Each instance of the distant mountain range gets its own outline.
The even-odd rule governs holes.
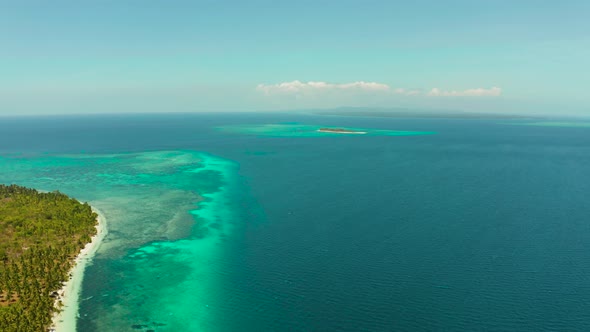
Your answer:
[[[315,110],[307,110],[303,111],[323,115],[348,116],[382,117],[395,118],[458,118],[481,119],[538,119],[542,117],[538,116],[504,114],[494,113],[478,113],[454,110],[430,110],[420,109],[398,108],[354,107],[339,107],[339,108]]]

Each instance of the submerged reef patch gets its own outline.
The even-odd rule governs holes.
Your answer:
[[[410,136],[435,134],[435,132],[417,131],[387,130],[383,129],[361,128],[339,127],[315,125],[297,124],[252,124],[250,125],[233,125],[216,127],[218,130],[229,133],[252,135],[274,137],[316,137],[339,136]]]

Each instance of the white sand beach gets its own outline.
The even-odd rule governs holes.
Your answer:
[[[342,130],[324,129],[318,129],[317,132],[327,133],[342,134],[367,134],[367,132],[365,131],[354,131]]]
[[[81,251],[75,260],[75,264],[69,274],[70,278],[62,288],[58,292],[59,296],[56,300],[56,306],[59,300],[63,305],[60,312],[55,314],[52,319],[52,325],[49,331],[62,332],[75,332],[79,306],[79,297],[81,290],[82,283],[86,266],[91,262],[103,239],[107,233],[106,220],[100,211],[93,207],[92,210],[98,215],[97,234],[91,238],[91,242],[86,245]]]

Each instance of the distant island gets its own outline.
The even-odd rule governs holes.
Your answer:
[[[357,131],[349,129],[337,128],[321,128],[317,130],[318,132],[329,133],[348,134],[367,134],[367,132],[365,131]]]
[[[54,314],[59,310],[64,290],[64,284],[68,281],[77,256],[88,249],[87,245],[97,233],[98,216],[87,203],[82,203],[59,192],[40,193],[36,190],[14,185],[0,185],[0,326],[3,332],[30,332],[46,331],[50,328]]]
[[[456,110],[446,109],[421,109],[399,108],[386,108],[364,107],[342,107],[338,108],[317,110],[302,110],[299,112],[323,115],[342,116],[374,117],[395,118],[431,118],[454,119],[539,119],[543,117],[523,114],[523,115],[508,113],[482,113]]]
[[[270,123],[266,124],[256,124],[234,125],[216,127],[216,129],[229,133],[273,137],[328,137],[352,135],[361,136],[359,135],[374,136],[407,136],[428,135],[435,134],[435,132],[400,130],[368,128],[328,127],[324,125],[313,125],[294,123]]]

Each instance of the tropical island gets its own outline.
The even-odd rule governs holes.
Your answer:
[[[325,128],[320,128],[316,131],[321,132],[328,133],[347,134],[367,134],[367,132],[365,131],[357,131],[349,129],[337,128],[329,128],[323,127]]]
[[[0,185],[0,326],[4,332],[35,332],[48,330],[56,313],[61,309],[64,286],[68,280],[76,258],[97,233],[98,216],[87,203],[82,203],[59,192],[49,192],[43,193],[36,190],[14,185]]]
[[[271,137],[334,137],[336,133],[340,136],[346,136],[345,134],[373,136],[409,136],[428,135],[435,134],[435,132],[418,131],[398,130],[385,129],[365,128],[330,127],[323,125],[313,125],[293,123],[272,123],[270,124],[257,124],[229,125],[216,127],[216,129],[224,132],[236,134],[242,134]]]

